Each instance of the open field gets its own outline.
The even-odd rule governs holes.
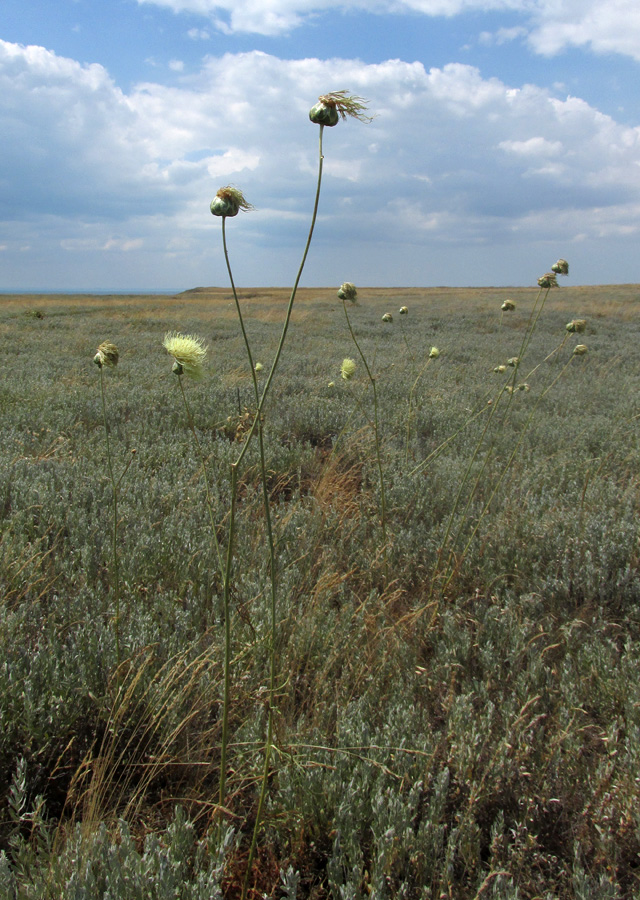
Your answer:
[[[350,320],[377,382],[381,468],[377,461],[372,393],[333,288],[299,290],[284,354],[263,417],[269,488],[277,553],[277,710],[266,801],[249,897],[550,900],[640,897],[640,598],[639,547],[640,285],[570,287],[563,284],[549,296],[517,368],[506,363],[521,353],[538,288],[361,289]],[[229,515],[230,468],[252,422],[253,386],[229,289],[198,289],[175,296],[0,295],[0,600],[0,897],[239,898],[258,799],[264,754],[269,656],[269,570],[258,451],[251,445],[239,471],[231,603],[232,668],[226,803],[219,807],[224,618],[220,577],[201,467],[163,337],[168,330],[199,334],[209,346],[205,381],[184,385],[211,481],[216,534],[223,541]],[[278,344],[288,291],[258,288],[239,291],[247,329],[264,380]],[[103,372],[111,454],[120,481],[118,503],[119,628],[115,628],[112,508],[96,348],[105,339],[118,345],[119,365]],[[343,358],[354,358],[357,372],[348,382],[339,375]],[[566,322],[585,318],[584,333],[567,334]],[[506,298],[515,300],[515,311],[500,312]]]

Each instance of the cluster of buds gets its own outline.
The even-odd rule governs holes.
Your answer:
[[[393,318],[392,314],[388,313],[385,313],[382,317],[382,322],[387,323],[391,323],[393,322]]]
[[[570,333],[584,333],[586,326],[586,320],[582,319],[575,319],[566,324],[566,331]]]
[[[104,366],[109,367],[115,367],[119,360],[119,354],[116,346],[112,343],[108,341],[104,341],[98,346],[97,351],[93,359],[94,363],[100,368]]]
[[[338,298],[342,300],[347,300],[355,304],[357,300],[357,290],[355,284],[348,282],[344,282],[337,291]]]
[[[363,98],[351,95],[345,89],[320,96],[317,103],[312,107],[309,113],[309,119],[314,123],[323,126],[333,127],[338,124],[340,118],[345,119],[349,116],[364,122],[369,122],[373,119],[366,114],[367,105]]]
[[[515,310],[516,306],[515,302],[510,299],[506,299],[501,306],[502,311],[511,311]]]
[[[219,189],[210,206],[211,213],[216,216],[223,217],[233,217],[237,215],[240,210],[247,211],[255,208],[251,204],[247,202],[240,190],[230,185],[228,185]]]

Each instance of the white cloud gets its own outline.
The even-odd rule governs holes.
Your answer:
[[[528,33],[531,46],[539,53],[549,55],[557,53],[567,46],[585,46],[597,52],[614,52],[628,55],[640,60],[640,4],[635,0],[137,0],[142,4],[156,4],[176,11],[202,15],[224,33],[246,32],[274,35],[289,32],[314,16],[330,10],[357,10],[390,15],[416,13],[431,16],[453,16],[468,11],[514,11],[522,14],[523,24],[507,29],[500,29],[494,36],[484,31],[481,40],[502,43]]]
[[[318,94],[343,86],[368,99],[377,116],[369,126],[350,120],[324,132],[325,176],[320,214],[307,277],[319,284],[336,280],[383,281],[385,267],[391,283],[429,279],[429,267],[456,250],[459,268],[470,247],[500,249],[522,240],[527,253],[537,242],[582,240],[585,257],[594,256],[593,241],[636,234],[640,227],[640,129],[623,126],[578,98],[559,99],[534,86],[512,87],[459,63],[426,70],[421,64],[391,60],[371,66],[355,60],[283,60],[258,52],[206,58],[200,72],[176,87],[148,82],[124,93],[101,66],[85,66],[42,49],[0,42],[0,127],[4,150],[0,157],[1,243],[16,272],[56,272],[61,248],[68,263],[91,272],[93,278],[155,278],[178,284],[224,282],[224,270],[208,205],[220,184],[238,183],[257,210],[230,223],[244,261],[244,283],[286,283],[305,235],[315,183],[318,129],[308,121],[308,111]],[[35,249],[18,262],[18,248],[28,243]],[[481,271],[467,281],[483,281]]]
[[[175,59],[171,59],[168,64],[171,71],[180,72],[184,71],[184,61]]]

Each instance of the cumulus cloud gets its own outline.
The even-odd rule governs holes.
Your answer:
[[[324,132],[325,178],[319,223],[307,273],[313,283],[329,283],[346,278],[368,283],[393,283],[430,280],[425,246],[433,259],[461,258],[472,247],[503,250],[515,242],[588,241],[607,236],[637,234],[640,229],[640,129],[622,125],[575,97],[560,98],[532,85],[513,87],[460,63],[427,70],[420,64],[395,60],[369,65],[357,60],[279,59],[260,51],[206,58],[200,71],[176,87],[147,82],[124,93],[101,66],[85,66],[43,49],[0,42],[0,131],[4,136],[0,167],[0,244],[8,247],[2,258],[29,244],[36,248],[21,263],[55,269],[60,253],[90,262],[96,278],[108,278],[117,256],[123,279],[135,270],[181,283],[224,283],[224,272],[208,204],[219,185],[238,184],[257,210],[232,222],[245,262],[244,283],[287,283],[291,266],[297,259],[312,204],[317,160],[317,128],[308,121],[308,110],[318,95],[341,86],[369,99],[376,118],[369,126],[350,120]],[[487,277],[477,270],[470,283]]]
[[[137,0],[141,4],[153,4],[172,9],[176,13],[186,12],[204,16],[217,28],[225,33],[246,32],[274,35],[288,32],[316,16],[330,10],[357,10],[380,14],[421,14],[429,16],[453,16],[469,11],[513,11],[522,15],[523,24],[507,29],[501,29],[493,35],[484,31],[480,37],[483,42],[503,43],[525,35],[536,52],[547,55],[554,54],[569,46],[585,46],[597,52],[617,52],[640,60],[640,6],[636,0],[524,0]]]

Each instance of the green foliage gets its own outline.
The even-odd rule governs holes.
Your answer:
[[[515,377],[531,390],[504,393],[510,375],[493,369],[519,353],[532,291],[513,292],[518,309],[500,326],[500,292],[361,292],[350,318],[377,382],[380,444],[386,494],[387,568],[381,543],[379,477],[371,419],[372,389],[362,373],[342,385],[338,367],[353,348],[332,292],[303,291],[281,370],[264,411],[267,470],[278,565],[277,710],[267,803],[252,880],[257,896],[420,898],[630,898],[638,892],[640,729],[638,526],[640,455],[637,435],[638,299],[609,296],[605,289],[561,289],[546,308]],[[3,442],[0,454],[0,792],[0,897],[238,897],[255,814],[265,735],[270,633],[269,585],[258,451],[251,445],[238,472],[237,526],[230,608],[233,626],[227,823],[235,835],[217,829],[224,608],[201,471],[161,336],[176,328],[205,336],[214,362],[204,383],[186,385],[214,496],[214,519],[223,535],[230,496],[228,473],[247,433],[236,425],[255,401],[229,315],[229,298],[37,299],[45,318],[33,319],[15,299],[0,310]],[[119,346],[121,361],[105,380],[114,469],[120,473],[136,450],[119,495],[118,547],[121,579],[120,670],[113,629],[111,502],[94,347],[107,336]],[[267,368],[279,335],[276,299],[243,296],[249,331]],[[586,317],[589,355],[570,361],[573,337],[560,350],[568,318]],[[403,324],[382,325],[381,313],[407,303]],[[441,351],[411,390],[435,342]]]

